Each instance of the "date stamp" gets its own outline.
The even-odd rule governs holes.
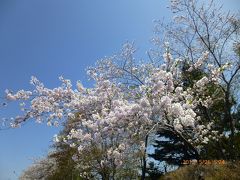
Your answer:
[[[216,164],[221,165],[225,164],[225,160],[198,160],[200,161],[194,160],[183,160],[181,164],[184,165],[198,164],[203,165],[207,165]]]

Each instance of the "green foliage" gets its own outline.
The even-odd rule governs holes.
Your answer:
[[[183,159],[186,160],[193,159],[197,158],[197,156],[194,152],[186,143],[182,142],[181,138],[180,138],[176,135],[168,131],[159,131],[157,136],[155,137],[161,137],[160,139],[156,138],[154,141],[153,146],[155,149],[155,150],[154,154],[149,154],[149,157],[151,157],[158,161],[165,161],[168,165],[181,166]],[[166,172],[162,172],[160,173],[164,173]]]
[[[72,148],[71,148],[67,145],[65,145],[61,144],[61,150],[59,146],[58,150],[59,151],[57,151],[51,155],[51,159],[52,158],[56,159],[57,164],[57,168],[53,175],[48,178],[50,180],[59,180],[72,179],[76,179],[79,177],[79,173],[77,169],[74,167],[76,167],[76,163],[72,160],[72,156],[76,150]]]
[[[48,178],[50,180],[59,180],[72,179],[76,179],[76,180],[80,178],[78,169],[76,169],[77,162],[73,161],[72,157],[77,151],[77,149],[75,148],[70,147],[69,145],[64,143],[65,142],[59,141],[61,142],[55,142],[52,147],[54,150],[54,152],[52,153],[50,158],[54,158],[56,160],[57,166],[56,170],[53,174],[53,175]],[[74,125],[74,123],[77,121],[73,119],[70,119],[65,123],[64,128],[59,134],[59,136],[66,136]]]
[[[150,175],[145,179],[150,179],[148,180],[152,179],[150,180],[158,179],[163,176],[163,172],[159,171],[159,168],[155,167],[155,166],[154,162],[150,162],[149,165],[148,169],[147,170],[148,175]]]
[[[182,66],[182,76],[181,80],[183,84],[186,89],[189,87],[191,87],[192,88],[196,81],[200,80],[200,79],[206,75],[203,70],[199,69],[193,69],[192,71],[188,71],[188,70],[190,67],[190,62],[185,61]]]
[[[160,179],[161,180],[197,180],[201,179],[208,180],[224,180],[228,179],[235,180],[239,179],[240,175],[240,163],[238,162],[229,162],[223,165],[221,164],[203,165],[190,165],[183,167],[182,167],[175,171],[167,174]]]

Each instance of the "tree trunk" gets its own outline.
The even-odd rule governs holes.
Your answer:
[[[231,142],[230,140],[232,152],[231,153],[231,157],[229,158],[234,159],[235,159],[235,154],[234,139],[235,134],[234,129],[234,124],[233,120],[234,121],[231,113],[231,109],[232,105],[230,101],[230,93],[228,89],[225,94],[225,118],[226,122],[228,122],[229,123],[231,135],[230,136]]]
[[[142,173],[141,180],[145,180],[146,172],[146,168],[147,164],[146,159],[146,152],[147,154],[146,150],[148,145],[148,135],[146,135],[145,140],[145,147],[144,151],[143,162]]]

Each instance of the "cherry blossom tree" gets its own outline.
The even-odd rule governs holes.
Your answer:
[[[35,179],[42,180],[46,179],[52,175],[56,169],[56,163],[55,159],[48,157],[46,158],[42,158],[44,159],[37,160],[29,167],[25,170],[23,172],[19,178],[21,180],[30,180]]]
[[[192,148],[197,155],[202,143],[207,143],[210,138],[215,138],[217,131],[209,131],[213,123],[201,124],[201,116],[198,115],[197,108],[200,103],[206,107],[211,106],[211,102],[210,97],[204,98],[198,98],[203,92],[208,83],[218,83],[218,79],[217,75],[214,71],[198,80],[193,87],[184,90],[181,80],[181,73],[179,69],[182,60],[174,60],[169,51],[164,56],[165,63],[158,67],[153,66],[153,64],[134,65],[132,60],[133,50],[132,44],[127,43],[122,52],[124,58],[126,58],[122,68],[112,60],[102,61],[96,68],[90,69],[88,73],[95,79],[96,83],[95,88],[84,88],[80,82],[77,82],[77,89],[73,90],[72,85],[70,80],[60,77],[61,86],[53,89],[46,88],[40,81],[33,77],[30,82],[36,88],[32,91],[27,91],[21,90],[14,94],[8,90],[6,91],[8,100],[15,101],[27,101],[28,106],[22,108],[24,114],[15,118],[11,125],[16,128],[33,117],[38,122],[47,121],[48,125],[57,125],[63,119],[75,118],[79,120],[75,128],[73,128],[67,136],[61,139],[72,147],[77,147],[80,154],[94,148],[103,152],[99,158],[95,159],[97,165],[96,169],[101,169],[97,172],[101,172],[105,169],[115,169],[110,172],[112,173],[100,174],[103,178],[116,177],[116,169],[124,167],[129,159],[133,160],[136,155],[140,158],[133,164],[136,164],[136,169],[142,166],[144,175],[146,170],[146,149],[148,145],[148,135],[157,130],[163,129],[173,132]],[[112,74],[118,73],[122,75],[122,78],[108,77]],[[204,53],[202,59],[204,62],[208,57],[208,53]],[[144,74],[144,79],[138,76],[138,74]],[[59,136],[55,140],[60,141]],[[112,71],[116,69],[119,71]]]
[[[215,69],[217,74],[218,72],[221,80],[218,91],[221,91],[223,95],[220,97],[216,97],[215,100],[224,102],[223,108],[223,118],[219,117],[221,119],[223,126],[221,132],[229,130],[231,135],[232,148],[234,151],[234,137],[237,131],[236,126],[238,120],[232,116],[236,112],[239,105],[239,85],[240,80],[239,76],[240,72],[239,49],[239,32],[240,28],[239,13],[225,12],[222,10],[222,6],[218,5],[216,1],[212,0],[204,3],[198,0],[172,0],[170,7],[172,11],[175,15],[172,23],[168,24],[164,23],[161,21],[156,21],[155,32],[155,36],[151,39],[156,48],[149,51],[149,56],[156,60],[159,59],[159,53],[162,48],[163,41],[168,41],[169,48],[174,55],[183,59],[186,63],[191,64],[195,63],[196,67],[202,66],[202,70],[206,72]],[[204,111],[209,122],[213,120],[216,113],[208,108],[201,107],[202,111]],[[205,50],[209,53],[208,60],[204,62],[201,60],[202,54]],[[231,152],[233,158],[235,157],[234,152]]]

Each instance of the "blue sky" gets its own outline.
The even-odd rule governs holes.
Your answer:
[[[168,0],[103,0],[99,1],[85,0],[0,0],[0,95],[3,96],[6,88],[14,90],[31,88],[29,81],[32,75],[36,76],[49,87],[55,87],[59,85],[58,77],[62,75],[67,78],[69,78],[74,82],[79,79],[87,86],[91,86],[85,74],[85,69],[89,66],[94,65],[97,59],[107,56],[119,51],[123,43],[128,40],[134,41],[141,55],[145,57],[144,53],[150,46],[149,40],[152,34],[153,25],[152,19],[170,18],[169,11],[166,7]],[[32,163],[31,158],[35,158],[45,154],[48,150],[53,135],[57,133],[59,129],[46,127],[46,124],[37,124],[30,122],[19,129],[0,131],[0,140],[1,144],[0,153],[0,179],[16,179],[23,169]],[[11,106],[8,108],[0,108],[0,117],[8,117],[15,116],[18,112],[15,106]],[[238,0],[219,1],[225,3],[223,8],[236,11],[240,4]]]

